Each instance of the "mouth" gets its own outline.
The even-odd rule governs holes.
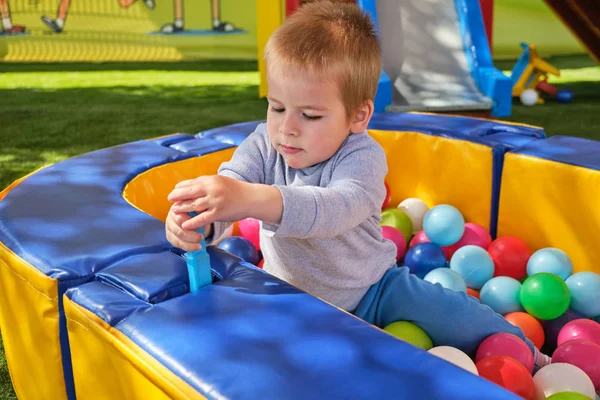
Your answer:
[[[284,145],[280,145],[281,148],[284,153],[289,154],[295,154],[301,151],[303,149],[294,147]]]

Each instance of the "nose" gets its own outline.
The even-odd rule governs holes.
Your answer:
[[[286,113],[280,125],[279,132],[287,136],[298,136],[299,132],[295,118],[291,113]]]

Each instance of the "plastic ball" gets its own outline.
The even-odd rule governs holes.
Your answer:
[[[509,313],[522,311],[522,308],[520,300],[520,293],[522,289],[522,286],[520,282],[513,278],[503,276],[499,277],[494,277],[484,284],[480,292],[480,299],[482,304],[486,304],[496,312],[503,315]]]
[[[438,245],[429,242],[425,242],[410,248],[406,253],[404,259],[404,265],[409,268],[410,272],[421,278],[428,274],[429,272],[438,268],[442,268],[446,266],[446,257],[442,250]]]
[[[538,319],[549,320],[557,318],[565,312],[569,306],[570,300],[569,290],[566,284],[561,278],[556,275],[548,273],[539,273],[533,275],[526,279],[522,286],[520,297],[522,305],[527,312]]]
[[[465,227],[465,223],[464,218],[460,212],[454,207],[449,205],[438,205],[429,210],[426,214],[423,220],[423,229],[426,235],[432,242],[442,246],[448,246],[457,243],[463,235]]]
[[[562,89],[557,92],[556,96],[556,100],[560,103],[570,103],[573,99],[573,94],[570,90],[566,89]]]
[[[257,250],[254,246],[248,239],[241,237],[234,236],[226,239],[221,242],[218,247],[236,256],[241,258],[245,261],[252,264],[257,265],[259,261],[259,254]]]
[[[476,289],[469,288],[467,287],[466,293],[471,296],[477,299],[478,300],[480,300],[480,295],[479,291],[475,290]]]
[[[591,400],[590,398],[580,393],[574,392],[558,392],[546,398],[546,400]]]
[[[391,226],[395,228],[401,232],[407,241],[412,237],[412,223],[408,215],[401,210],[396,208],[388,208],[382,212],[381,217],[381,222],[378,224],[381,226]]]
[[[594,321],[587,319],[574,319],[564,325],[557,335],[557,345],[561,345],[566,342],[577,339],[590,341],[600,346],[600,324]]]
[[[587,271],[574,274],[566,280],[566,284],[571,294],[571,308],[588,317],[593,317],[600,316],[600,274]]]
[[[553,363],[542,368],[533,376],[533,380],[536,387],[536,397],[540,399],[544,399],[556,393],[570,391],[580,393],[593,399],[595,395],[594,387],[590,378],[579,368],[573,365],[564,363]]]
[[[389,226],[382,226],[382,236],[386,239],[391,240],[395,244],[397,249],[396,256],[397,261],[401,259],[405,254],[407,246],[407,242],[404,236],[400,231],[393,227]]]
[[[430,349],[428,352],[451,363],[456,365],[463,369],[476,375],[479,375],[475,364],[467,354],[456,348],[449,346],[438,346]]]
[[[239,221],[239,225],[240,235],[245,238],[249,240],[254,246],[257,250],[261,250],[260,243],[260,221],[256,219],[252,218],[246,218]]]
[[[385,331],[402,340],[412,344],[425,350],[429,350],[433,347],[433,343],[427,333],[421,328],[413,323],[406,321],[397,321],[387,325],[384,329]]]
[[[507,276],[515,279],[519,279],[526,275],[526,268],[528,260],[531,256],[531,252],[525,242],[515,237],[509,236],[504,236],[498,238],[491,243],[488,250],[495,264],[494,276]]]
[[[389,205],[391,201],[391,193],[390,188],[387,182],[385,180],[384,183],[386,191],[386,195],[382,204],[381,209],[381,210],[385,210]]]
[[[423,279],[430,282],[434,284],[439,283],[443,287],[447,289],[459,292],[466,292],[466,285],[463,279],[457,272],[453,271],[448,268],[438,268],[428,272]]]
[[[562,344],[556,349],[552,355],[552,363],[567,363],[578,367],[585,372],[592,381],[596,390],[600,389],[600,346],[590,341],[579,339],[575,340],[571,340]]]
[[[512,324],[520,328],[524,334],[533,344],[538,350],[542,348],[545,340],[545,334],[541,323],[536,319],[530,315],[524,312],[513,312],[505,315],[505,319]]]
[[[503,356],[493,356],[482,359],[476,363],[479,375],[499,385],[521,397],[528,400],[533,399],[535,392],[535,385],[530,373],[521,363],[511,357]]]
[[[429,210],[429,206],[423,201],[417,198],[409,198],[402,201],[398,206],[398,208],[405,212],[411,220],[413,229],[412,233],[415,234],[422,230],[422,225],[424,217]]]
[[[421,230],[415,234],[410,242],[409,247],[413,247],[418,244],[427,242],[431,242],[427,236],[426,236],[425,232]],[[450,259],[453,253],[452,246],[440,246],[444,253],[447,261]]]
[[[457,250],[452,257],[450,263],[450,268],[458,273],[465,281],[468,288],[480,289],[489,280],[493,277],[494,271],[494,263],[491,257],[487,251],[480,247],[472,245],[467,245]]]
[[[264,269],[264,259],[265,258],[261,259],[257,266],[258,268],[263,269]]]
[[[450,257],[459,249],[463,247],[468,245],[472,245],[480,247],[487,250],[490,245],[492,241],[490,233],[486,229],[479,225],[472,223],[466,223],[464,232],[461,238],[458,242],[453,245],[449,246]]]
[[[555,274],[565,280],[573,273],[573,265],[571,260],[565,252],[556,248],[544,248],[535,252],[529,259],[527,265],[527,274],[530,276],[537,273],[544,272]]]
[[[548,353],[549,354],[557,347],[558,343],[558,338],[561,331],[566,325],[572,321],[584,318],[581,314],[571,309],[567,309],[565,313],[555,319],[543,321],[541,321],[546,336],[545,345],[549,350]],[[577,335],[577,331],[574,334],[575,337]]]
[[[533,355],[527,344],[520,338],[512,334],[506,333],[497,333],[491,335],[482,341],[477,350],[475,360],[477,362],[487,357],[496,356],[506,356],[511,357],[520,362],[530,373],[533,372],[534,362]]]
[[[538,92],[534,89],[524,89],[520,95],[520,99],[522,104],[526,106],[532,106],[536,104],[539,97]]]

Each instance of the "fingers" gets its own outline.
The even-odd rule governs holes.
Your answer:
[[[192,230],[182,229],[181,224],[186,221],[187,221],[191,218],[185,214],[177,214],[170,212],[167,218],[165,226],[167,240],[174,246],[182,249],[186,251],[196,251],[201,248],[199,244],[203,237],[201,234]]]
[[[203,182],[202,177],[193,180],[183,181],[176,185],[175,187],[168,196],[168,200],[171,202],[179,202],[197,199],[206,196],[206,191]]]
[[[215,212],[211,210],[212,211],[207,211],[203,212],[192,218],[186,221],[181,225],[183,229],[190,230],[195,230],[199,229],[204,226],[208,225],[215,222]]]
[[[207,209],[207,200],[204,196],[203,198],[198,198],[193,200],[183,201],[179,202],[172,206],[173,212],[178,213],[188,213],[193,212],[200,213]]]

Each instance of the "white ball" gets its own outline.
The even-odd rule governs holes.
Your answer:
[[[467,354],[456,348],[449,346],[436,346],[438,347],[431,348],[428,352],[451,363],[456,365],[478,376],[478,371],[475,364]]]
[[[417,198],[408,198],[401,202],[398,206],[398,208],[406,213],[412,222],[413,232],[411,233],[415,234],[423,229],[422,226],[423,219],[425,215],[429,210],[429,208],[425,202]]]
[[[536,390],[536,400],[543,400],[555,393],[568,391],[582,394],[594,399],[595,393],[594,385],[588,375],[578,367],[565,363],[553,363],[541,368],[533,377]]]
[[[536,90],[534,89],[526,89],[520,94],[520,99],[523,105],[528,106],[532,106],[536,104],[539,96]]]

